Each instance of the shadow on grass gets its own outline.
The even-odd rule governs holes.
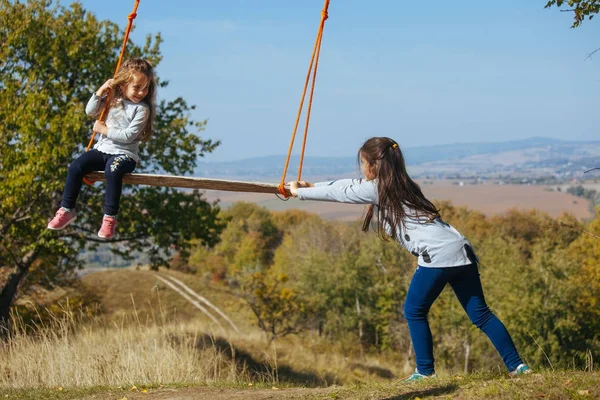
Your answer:
[[[440,387],[429,389],[409,392],[407,393],[382,399],[383,400],[407,400],[419,398],[424,398],[430,396],[438,396],[451,394],[457,390],[459,386],[455,384],[449,384]]]
[[[272,381],[275,376],[280,383],[288,383],[310,387],[325,387],[334,384],[342,384],[335,376],[328,374],[317,374],[316,372],[298,371],[287,365],[278,363],[276,374],[273,367],[270,363],[257,360],[249,353],[236,347],[226,340],[222,338],[204,334],[197,341],[196,347],[200,350],[213,348],[228,360],[235,363],[238,370],[243,371],[249,374],[251,379],[261,381]]]
[[[357,363],[353,363],[348,367],[359,369],[368,372],[369,374],[376,375],[382,378],[391,379],[396,378],[392,371],[386,368],[382,368],[377,366],[367,365]]]

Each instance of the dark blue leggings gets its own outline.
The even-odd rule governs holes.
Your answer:
[[[501,356],[509,371],[513,371],[522,361],[507,330],[500,320],[492,313],[486,304],[480,279],[477,264],[473,264],[465,266],[442,268],[417,267],[410,285],[405,302],[404,310],[410,333],[415,353],[418,372],[425,375],[434,374],[434,362],[432,334],[427,320],[427,316],[431,306],[448,282],[450,284],[462,306],[473,323],[487,335]]]
[[[124,174],[132,172],[136,166],[136,162],[130,157],[126,155],[120,155],[106,154],[94,149],[92,149],[79,157],[70,164],[68,172],[66,185],[64,191],[61,206],[67,208],[71,209],[75,208],[77,198],[82,185],[82,180],[84,176],[91,172],[104,170],[106,179],[106,191],[104,211],[106,215],[117,215],[119,209],[119,205],[122,188],[122,179]]]

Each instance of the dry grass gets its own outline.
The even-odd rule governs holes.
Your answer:
[[[68,387],[73,388],[145,386],[167,385],[184,382],[188,384],[219,384],[236,385],[242,382],[288,386],[323,386],[359,381],[385,381],[405,374],[375,357],[357,358],[340,353],[318,337],[287,337],[280,340],[272,347],[268,347],[264,334],[252,325],[244,316],[249,315],[240,302],[225,291],[208,287],[197,277],[171,272],[199,293],[218,304],[230,304],[221,308],[239,323],[240,333],[219,330],[198,310],[181,302],[177,292],[156,289],[155,272],[139,270],[121,270],[94,273],[85,277],[86,285],[95,285],[100,294],[110,299],[107,314],[93,315],[81,310],[73,311],[66,307],[47,324],[26,328],[22,322],[17,321],[17,330],[12,340],[0,346],[0,388],[25,389]],[[120,288],[116,291],[106,291],[106,287],[114,288],[128,281],[128,289]]]
[[[35,334],[26,335],[22,326],[11,340],[0,347],[0,370],[4,371],[0,376],[0,387],[13,388],[79,387],[151,384],[166,382],[199,382],[228,381],[234,382],[244,379],[243,371],[239,371],[231,360],[227,360],[214,346],[197,347],[198,340],[203,334],[201,326],[177,325],[142,325],[138,323],[124,323],[120,325],[103,325],[101,321],[93,321],[80,325],[78,316],[66,309],[62,316],[56,316],[52,323],[36,328]]]
[[[156,320],[156,310],[160,308],[169,314],[166,318],[175,320],[174,324],[202,324],[206,333],[214,334],[233,344],[238,353],[242,352],[247,355],[249,364],[257,363],[278,368],[283,375],[279,380],[295,382],[307,382],[313,385],[358,381],[369,379],[383,380],[387,377],[403,376],[409,373],[404,362],[397,364],[397,360],[385,360],[381,357],[370,357],[358,358],[351,354],[346,354],[338,348],[333,348],[331,343],[313,334],[302,338],[295,336],[286,337],[279,340],[275,349],[267,349],[265,336],[255,325],[255,318],[247,305],[226,288],[211,284],[198,277],[174,271],[160,271],[182,281],[192,289],[216,305],[233,320],[240,330],[240,335],[230,331],[225,335],[201,312],[184,299],[157,280],[154,272],[146,270],[125,269],[100,272],[84,276],[83,283],[89,288],[94,288],[100,294],[105,319],[114,323],[124,318],[133,318],[132,298],[135,302],[135,310],[138,317],[144,324]]]

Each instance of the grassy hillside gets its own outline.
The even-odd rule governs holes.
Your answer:
[[[439,371],[440,378],[414,383],[402,383],[410,367],[407,363],[387,358],[385,354],[363,357],[344,353],[335,345],[315,337],[286,337],[273,348],[268,349],[264,336],[253,326],[251,314],[246,305],[225,288],[212,285],[198,277],[171,271],[156,272],[140,269],[125,269],[91,273],[83,276],[83,285],[96,293],[104,311],[103,318],[90,325],[79,325],[72,315],[55,320],[56,326],[35,336],[18,336],[0,352],[0,398],[34,399],[221,399],[459,399],[501,398],[506,399],[591,399],[600,397],[600,373],[577,371],[541,371],[517,378],[509,378],[502,369],[465,375]],[[240,332],[218,330],[213,321],[165,282],[174,282],[171,278],[177,279],[218,307],[235,322]]]
[[[131,324],[149,325],[155,322],[167,329],[180,326],[200,327],[202,335],[210,335],[206,339],[229,359],[246,365],[245,374],[258,381],[271,380],[275,355],[278,379],[289,384],[300,384],[321,385],[374,379],[380,381],[404,375],[406,364],[396,365],[388,361],[383,361],[374,356],[358,357],[351,354],[344,354],[323,338],[290,336],[278,339],[276,349],[267,349],[265,335],[255,326],[255,319],[249,307],[229,290],[219,285],[215,285],[199,277],[174,271],[163,270],[158,274],[152,270],[131,268],[89,273],[82,278],[84,286],[96,293],[101,304],[103,318],[108,325],[122,326],[124,320]],[[235,323],[240,332],[235,332],[216,312],[211,312],[225,330],[219,328],[210,318],[157,277],[175,277],[215,305]]]
[[[211,325],[211,320],[188,301],[157,278],[157,273],[144,268],[108,269],[108,270],[86,274],[82,278],[83,285],[97,295],[100,301],[103,316],[109,321],[118,321],[125,317],[131,317],[137,314],[136,318],[143,322],[164,320],[171,321],[196,321]],[[161,270],[160,275],[172,276],[184,282],[196,292],[215,304],[233,319],[236,325],[243,327],[249,327],[251,323],[251,310],[244,306],[244,302],[224,287],[210,284],[197,277],[175,271]]]

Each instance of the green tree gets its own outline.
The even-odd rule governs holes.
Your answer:
[[[0,326],[4,334],[10,331],[9,311],[20,285],[23,291],[32,283],[51,288],[69,282],[80,263],[76,256],[83,247],[93,247],[99,241],[95,234],[101,222],[104,184],[85,187],[79,198],[77,225],[65,231],[51,232],[45,226],[59,205],[69,162],[83,151],[93,122],[85,116],[84,107],[91,93],[112,74],[121,45],[123,33],[115,23],[99,20],[76,3],[64,8],[58,1],[46,0],[13,1],[0,0],[0,199],[0,270],[9,271],[0,293]],[[147,252],[154,267],[165,265],[173,251],[180,251],[185,258],[190,239],[197,238],[210,246],[217,241],[220,226],[216,218],[219,208],[206,202],[199,192],[183,192],[168,188],[127,186],[123,194],[118,236],[111,241],[120,244],[118,253],[127,258],[134,250]],[[157,107],[157,118],[153,137],[142,149],[138,172],[162,172],[179,175],[193,173],[197,158],[213,150],[220,143],[200,138],[199,134],[204,128],[205,122],[192,121],[190,114],[193,107],[180,97],[170,101],[162,100]],[[161,62],[160,48],[161,38],[159,34],[147,37],[142,47],[129,43],[128,57],[142,56],[157,65]],[[165,87],[168,82],[162,81],[159,86]]]
[[[385,349],[406,349],[410,343],[403,339],[407,337],[405,327],[400,321],[402,304],[408,281],[407,277],[413,270],[415,258],[393,241],[383,242],[374,234],[363,234],[357,224],[350,225],[336,222],[327,222],[314,217],[305,219],[295,229],[288,232],[275,254],[273,270],[289,276],[291,285],[300,295],[310,299],[312,305],[311,328],[342,344],[346,338],[350,348],[358,347],[363,351],[370,348]]]
[[[285,211],[272,212],[273,220],[277,228],[280,232],[285,233],[290,231],[294,229],[301,223],[306,220],[313,218],[318,218],[318,217],[305,211],[296,209],[283,210]]]
[[[569,289],[567,293],[569,300],[568,314],[570,323],[565,329],[571,350],[581,363],[585,365],[585,360],[582,360],[584,352],[589,351],[593,354],[598,354],[600,349],[600,266],[597,262],[600,257],[600,207],[596,207],[596,218],[586,226],[586,232],[581,234],[577,239],[572,242],[568,250],[568,255],[575,265],[574,272],[569,276],[569,280],[565,286]]]
[[[406,323],[402,318],[404,301],[411,277],[418,260],[395,241],[382,241],[374,232],[365,235],[358,233],[360,237],[359,251],[354,268],[357,274],[355,278],[363,285],[360,290],[365,292],[362,298],[364,311],[363,316],[366,334],[363,342],[381,350],[391,350],[405,354],[411,351],[411,344]],[[355,226],[355,232],[359,232],[359,227]]]
[[[322,334],[326,323],[333,325],[327,314],[334,318],[336,313],[342,319],[339,309],[335,310],[330,300],[337,297],[336,293],[338,281],[341,275],[340,264],[335,256],[340,254],[345,245],[341,241],[333,223],[328,223],[316,216],[305,220],[294,229],[286,234],[281,245],[276,250],[272,268],[274,272],[288,276],[293,288],[302,294],[310,296],[314,308],[311,320],[312,328]],[[336,307],[339,307],[339,301],[336,301]]]
[[[572,11],[574,14],[574,21],[571,28],[579,27],[585,19],[592,20],[594,16],[600,12],[600,0],[549,0],[545,6],[546,9],[554,6],[561,7],[566,4],[570,9],[564,11]]]
[[[244,279],[242,296],[246,301],[257,318],[258,327],[266,334],[269,345],[278,338],[291,334],[300,332],[306,327],[307,304],[292,287],[283,286],[288,282],[288,277],[284,274],[276,274],[269,270],[264,272],[257,272],[249,274]]]
[[[220,216],[221,220],[225,222],[226,226],[221,235],[219,244],[215,246],[214,253],[222,257],[228,266],[228,272],[230,276],[248,272],[261,271],[270,266],[274,252],[281,240],[281,234],[274,223],[272,215],[266,208],[250,203],[240,202],[235,204],[229,209],[222,212]]]

